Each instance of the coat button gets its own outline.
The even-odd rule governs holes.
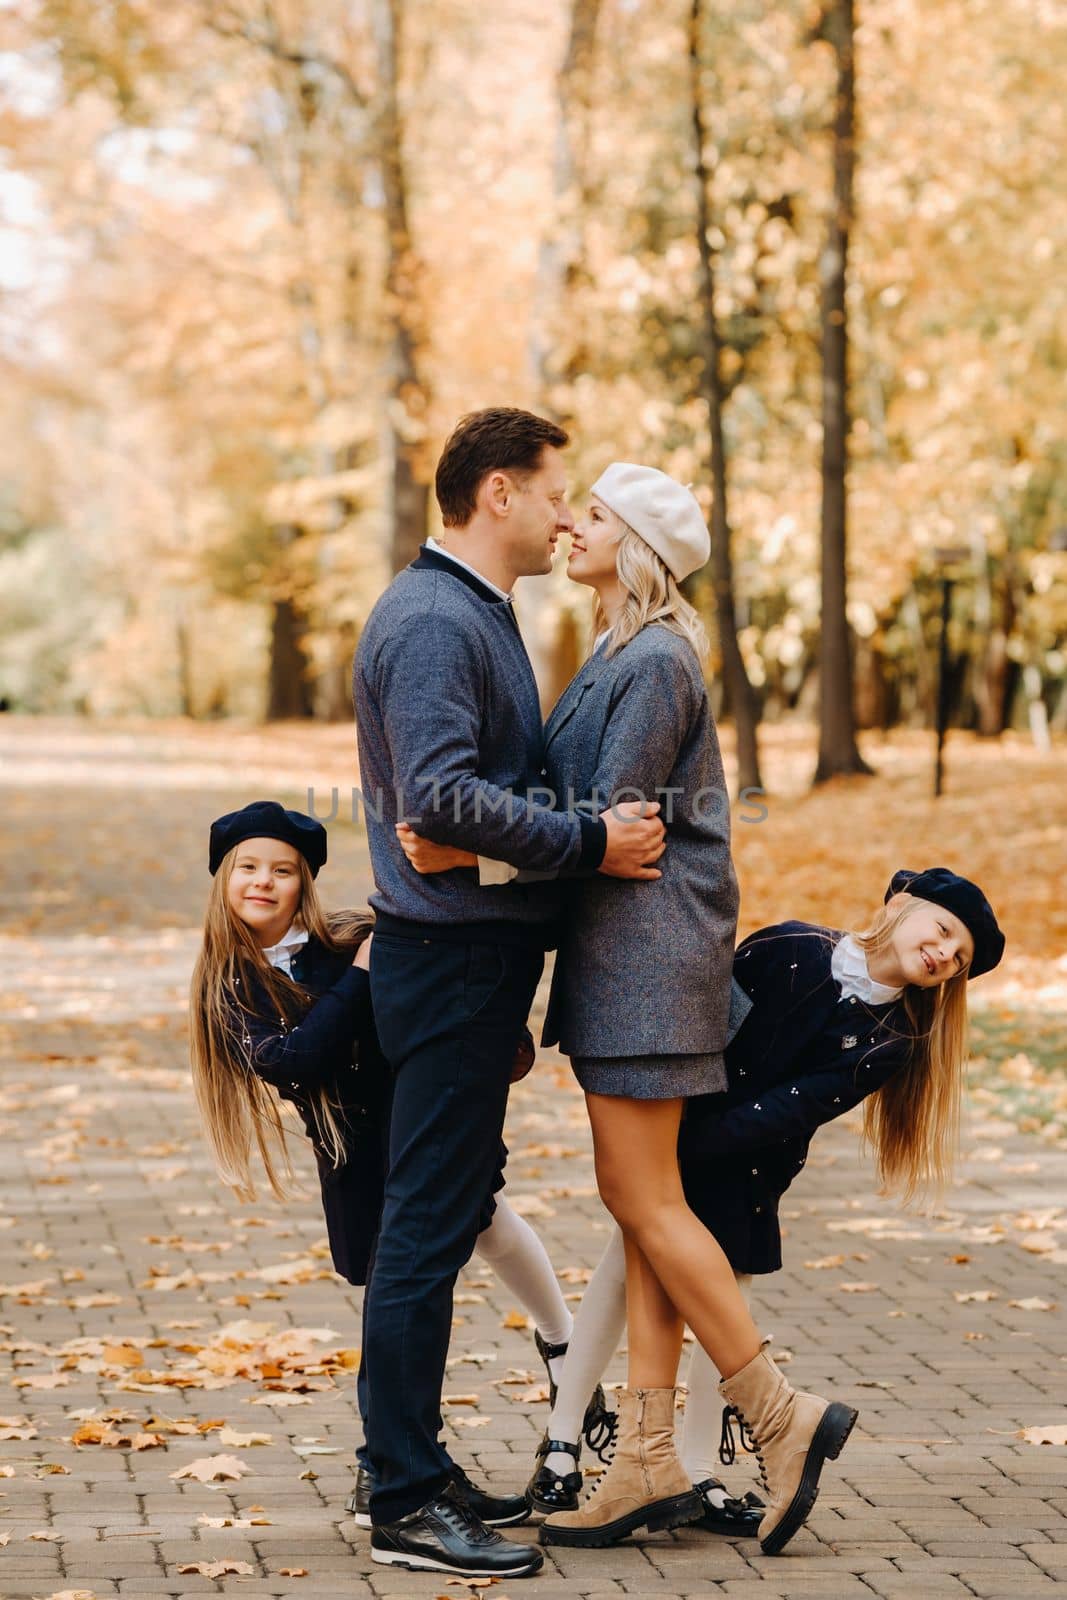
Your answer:
[[[755,1210],[755,1214],[760,1214],[762,1210],[762,1206],[758,1205],[754,1208]]]

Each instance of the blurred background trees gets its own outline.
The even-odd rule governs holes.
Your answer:
[[[819,773],[857,769],[856,729],[933,717],[943,550],[952,547],[952,718],[980,730],[1067,728],[1067,430],[1064,426],[1064,81],[1067,22],[1047,0],[834,0],[504,0],[490,8],[465,0],[21,0],[0,9],[0,416],[0,697],[22,711],[345,718],[350,655],[372,601],[433,525],[432,465],[457,415],[488,402],[540,407],[572,427],[575,499],[613,457],[656,463],[697,486],[714,532],[714,559],[691,587],[719,644],[711,678],[719,712],[737,718],[746,782],[758,779],[757,720],[794,714],[820,723]],[[560,572],[527,585],[521,608],[545,699],[557,693],[585,649],[588,603]]]

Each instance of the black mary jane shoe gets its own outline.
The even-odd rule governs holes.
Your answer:
[[[580,1456],[580,1445],[564,1441],[550,1440],[546,1433],[538,1446],[535,1470],[527,1486],[527,1497],[533,1509],[546,1515],[556,1512],[577,1510],[584,1477],[577,1466]],[[547,1456],[552,1452],[567,1453],[576,1462],[576,1470],[563,1474],[551,1471],[544,1464]]]
[[[712,1497],[712,1491],[725,1491],[725,1485],[718,1479],[711,1477],[693,1485],[703,1504],[702,1516],[692,1525],[720,1535],[730,1537],[756,1537],[766,1508],[764,1502],[750,1490],[740,1499],[727,1496],[720,1505]]]
[[[530,1502],[525,1494],[502,1496],[494,1495],[474,1484],[461,1467],[453,1464],[452,1484],[458,1497],[464,1501],[482,1523],[491,1528],[516,1526],[530,1520]],[[370,1498],[374,1485],[374,1475],[365,1467],[358,1466],[355,1486],[346,1503],[346,1509],[353,1514],[356,1527],[368,1529],[373,1526],[370,1510]]]
[[[618,1425],[617,1416],[608,1406],[602,1385],[598,1383],[588,1404],[583,1418],[582,1434],[589,1447],[605,1465],[609,1464],[614,1453]],[[569,1347],[568,1343],[547,1345],[539,1331],[535,1329],[535,1345],[544,1364],[548,1378],[550,1408],[554,1408],[557,1396],[557,1384],[553,1378],[550,1363],[553,1359],[565,1358]],[[564,1445],[560,1447],[571,1453],[574,1447]],[[565,1509],[561,1506],[553,1509]]]
[[[374,1525],[371,1534],[371,1552],[374,1562],[415,1570],[444,1571],[460,1577],[517,1578],[531,1577],[542,1568],[544,1558],[537,1547],[514,1544],[480,1521],[452,1482],[442,1492],[417,1510],[392,1523]]]

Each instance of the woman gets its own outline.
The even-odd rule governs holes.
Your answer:
[[[685,1322],[723,1375],[722,1393],[744,1418],[759,1446],[770,1499],[760,1530],[764,1553],[778,1553],[810,1514],[824,1460],[838,1456],[857,1417],[853,1408],[795,1392],[768,1356],[724,1252],[686,1203],[676,1156],[684,1099],[722,1090],[738,893],[729,854],[728,798],[702,672],[704,629],[677,586],[707,560],[711,542],[699,507],[691,492],[657,470],[616,462],[594,483],[589,516],[576,530],[567,574],[596,591],[597,646],[554,710],[545,729],[545,774],[556,795],[595,811],[637,795],[662,804],[667,846],[654,881],[619,884],[603,876],[574,883],[543,1036],[568,1053],[587,1098],[599,1191],[624,1234],[629,1347],[628,1387],[620,1395],[618,1444],[613,1463],[583,1507],[551,1516],[541,1529],[543,1542],[588,1546],[615,1543],[637,1528],[666,1528],[697,1518],[704,1510],[673,1446],[675,1385]],[[409,829],[400,835],[419,870],[441,870],[474,861],[462,852],[429,850],[421,861]]]
[[[744,941],[733,960],[736,986],[753,1008],[727,1047],[728,1094],[687,1104],[678,1152],[687,1200],[715,1235],[743,1283],[782,1267],[779,1200],[805,1164],[809,1142],[817,1128],[863,1102],[865,1128],[885,1190],[898,1190],[906,1203],[919,1190],[940,1190],[950,1173],[965,1063],[968,983],[998,965],[1005,943],[990,904],[978,886],[945,868],[896,872],[883,900],[856,935],[795,920],[759,930]],[[616,1232],[588,1284],[529,1494],[537,1510],[573,1509],[578,1503],[580,1394],[590,1392],[618,1344],[625,1318],[625,1268],[622,1236]],[[681,1454],[689,1477],[705,1503],[702,1525],[723,1534],[754,1534],[760,1518],[751,1505],[730,1499],[714,1475],[714,1453],[728,1464],[734,1452],[729,1416],[721,1437],[716,1387],[720,1377],[698,1345],[692,1352]]]

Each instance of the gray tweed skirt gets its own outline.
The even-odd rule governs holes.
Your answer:
[[[593,1094],[643,1100],[665,1100],[721,1092],[728,1086],[722,1052],[691,1055],[591,1057],[577,1056],[571,1058],[572,1069],[582,1089]]]

